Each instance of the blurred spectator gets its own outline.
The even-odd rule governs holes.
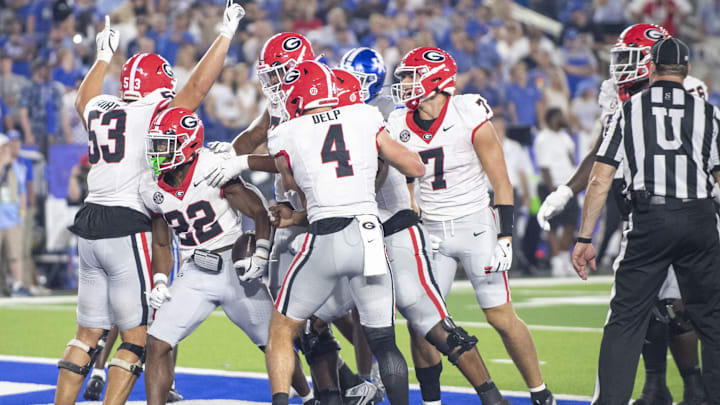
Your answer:
[[[12,68],[13,64],[13,60],[8,53],[0,50],[0,98],[10,105],[8,100],[9,100],[11,96],[17,96],[22,88],[29,84],[29,80],[23,76],[13,73]]]
[[[720,37],[720,0],[700,0],[696,12],[696,17],[699,22],[698,27],[701,35],[713,37]]]
[[[316,16],[318,7],[318,3],[317,0],[295,0],[285,2],[286,11],[292,18],[293,31],[298,32],[302,34],[306,34],[311,31],[318,29],[323,26],[323,22]]]
[[[586,79],[595,75],[597,71],[597,61],[592,51],[584,46],[577,31],[569,30],[566,32],[561,53],[561,64],[567,76],[568,86],[571,94],[574,93],[578,83]]]
[[[77,165],[72,167],[68,186],[67,203],[71,206],[78,206],[82,204],[89,192],[87,184],[87,177],[91,166],[89,162],[88,155],[86,154],[81,157]]]
[[[543,93],[547,109],[555,108],[560,109],[563,115],[567,116],[569,109],[570,91],[569,91],[566,77],[562,69],[558,68],[553,68],[550,73],[550,80],[549,85],[544,88]]]
[[[618,24],[624,22],[625,18],[625,12],[627,5],[627,0],[594,0],[594,11],[592,19],[594,23],[603,24]]]
[[[491,83],[491,68],[482,66],[472,69],[470,74],[471,79],[468,83],[462,90],[463,93],[470,94],[480,94],[492,109],[495,117],[502,117],[504,114],[504,105],[505,103],[504,96],[498,87]]]
[[[12,72],[29,78],[31,74],[30,64],[29,60],[36,53],[32,43],[23,32],[21,23],[15,19],[5,20],[7,24],[6,32],[8,36],[4,42],[3,49],[4,53],[12,59]]]
[[[519,61],[511,69],[511,81],[505,86],[505,95],[507,102],[508,123],[512,125],[536,127],[542,128],[544,125],[540,118],[544,116],[545,104],[542,93],[533,83],[528,80],[526,63]]]
[[[127,56],[129,57],[136,54],[140,52],[140,41],[144,38],[153,38],[146,16],[137,16],[135,20],[136,36],[129,41],[127,45]]]
[[[184,87],[191,74],[193,69],[197,62],[196,49],[193,44],[186,43],[181,46],[178,52],[175,66],[173,68],[173,72],[177,81],[176,84],[176,89],[178,90]]]
[[[542,182],[538,188],[538,195],[543,199],[571,176],[575,169],[575,144],[565,128],[565,122],[562,112],[555,107],[547,110],[546,119],[546,128],[538,133],[533,145],[536,161],[542,177]],[[562,212],[550,221],[552,229],[549,236],[550,240],[552,273],[554,277],[571,276],[576,276],[571,264],[569,250],[574,238],[577,220],[580,212],[577,201],[574,197]]]
[[[311,41],[313,45],[324,46],[334,46],[343,36],[348,43],[357,44],[357,39],[352,31],[348,31],[348,24],[345,12],[342,8],[336,7],[329,11],[327,15],[328,24],[318,29],[312,31],[308,33],[308,39]]]
[[[77,90],[83,78],[78,78],[75,83],[74,87],[68,89],[62,97],[63,114],[61,113],[63,133],[66,134],[66,143],[87,144],[88,140],[88,135],[81,118],[77,112],[74,105],[77,95]]]
[[[678,26],[683,23],[688,15],[692,12],[692,4],[687,0],[632,0],[628,7],[629,11],[632,15],[636,22],[654,23],[662,26],[669,32],[671,36],[678,36]]]
[[[529,52],[529,42],[528,38],[524,36],[523,26],[519,23],[511,20],[506,23],[503,38],[498,40],[497,47],[497,51],[500,55],[503,61],[507,66],[511,66],[515,65],[517,61],[522,60]]]
[[[188,30],[190,24],[189,13],[181,13],[174,18],[174,24],[172,29],[164,31],[161,35],[158,31],[159,36],[156,41],[157,52],[167,60],[172,65],[174,66],[177,53],[182,43],[190,43],[195,44],[197,41]],[[164,20],[165,16],[161,14],[158,18]]]
[[[564,27],[560,37],[560,43],[563,44],[567,38],[569,33],[573,31],[573,35],[579,38],[582,46],[592,48],[595,43],[601,40],[596,27],[592,20],[590,20],[587,12],[581,3],[572,3],[569,8],[570,12],[570,19]]]
[[[59,54],[59,66],[53,69],[51,77],[53,81],[56,81],[71,89],[74,88],[78,80],[83,78],[83,72],[75,67],[75,58],[72,50],[68,49],[62,49]]]
[[[570,109],[571,111],[571,121],[575,130],[578,134],[579,153],[583,157],[591,147],[594,140],[589,138],[592,136],[592,128],[596,125],[596,121],[600,115],[601,109],[597,101],[597,82],[594,80],[588,80],[580,83],[576,91],[576,97],[572,100]]]
[[[206,99],[205,111],[212,120],[221,124],[223,128],[222,133],[212,134],[210,137],[215,139],[206,139],[207,142],[215,140],[229,140],[236,134],[242,120],[239,101],[234,92],[234,73],[232,67],[226,65],[221,73],[219,82],[216,82],[211,89]]]
[[[254,119],[262,112],[259,110],[260,100],[260,93],[257,86],[250,81],[250,72],[247,64],[241,63],[234,66],[235,82],[235,96],[237,100],[238,106],[239,117],[237,121],[237,125],[240,130],[249,126],[253,119]]]
[[[23,192],[20,186],[21,171],[25,169],[17,162],[13,160],[9,138],[5,134],[0,134],[0,247],[3,252],[0,256],[0,267],[3,271],[6,267],[13,279],[11,294],[15,296],[30,296],[30,291],[23,282],[22,265],[22,254],[23,232],[21,213]]]
[[[387,29],[389,24],[386,20],[386,17],[380,14],[372,14],[369,19],[369,30],[368,34],[364,36],[360,42],[362,46],[369,47],[373,48],[378,38],[382,37]]]
[[[62,143],[59,132],[62,119],[62,95],[58,88],[49,79],[49,69],[45,61],[38,60],[33,63],[33,74],[31,84],[22,89],[18,105],[20,113],[20,123],[26,144],[37,145],[47,159],[48,145],[56,143]],[[68,142],[72,141],[67,137]]]

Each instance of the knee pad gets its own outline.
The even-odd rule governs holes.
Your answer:
[[[669,318],[669,322],[670,336],[672,337],[681,335],[690,332],[694,330],[693,326],[686,311],[675,312],[670,310]]]
[[[143,371],[145,360],[145,348],[128,342],[124,342],[118,347],[118,351],[125,350],[137,355],[138,359],[135,363],[131,363],[125,360],[115,357],[108,362],[108,367],[119,367],[128,371],[136,376],[140,376]]]
[[[308,320],[301,341],[301,349],[309,364],[313,363],[315,358],[331,352],[340,350],[340,345],[334,337],[329,327],[321,332],[317,332],[312,326],[312,320]]]
[[[444,344],[436,344],[437,349],[449,358],[447,359],[454,365],[456,365],[458,358],[464,353],[475,347],[479,340],[474,336],[470,335],[462,328],[457,326],[450,317],[446,317],[441,322],[443,329],[449,333]]]
[[[86,376],[92,368],[98,355],[103,349],[107,340],[108,330],[104,330],[95,348],[91,348],[80,340],[76,339],[71,339],[67,345],[77,347],[86,352],[91,357],[86,365],[82,366],[77,365],[69,361],[64,360],[60,360],[57,366],[61,369],[66,369],[76,374]]]

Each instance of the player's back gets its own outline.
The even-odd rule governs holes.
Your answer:
[[[309,222],[332,217],[348,217],[365,214],[377,215],[377,206],[375,200],[375,181],[378,153],[376,139],[378,133],[384,126],[383,117],[375,107],[360,104],[356,104],[320,113],[305,115],[284,123],[275,129],[269,138],[268,147],[272,154],[286,156],[296,182],[306,196]]]
[[[240,217],[224,197],[222,191],[207,184],[204,180],[204,175],[209,169],[222,163],[227,156],[213,153],[206,149],[200,149],[180,187],[174,187],[167,183],[163,175],[156,179],[151,172],[147,172],[141,177],[140,194],[145,206],[155,215],[162,215],[178,237],[179,249],[183,259],[187,260],[195,249],[216,250],[233,244],[242,232]]]
[[[166,107],[171,102],[172,93],[164,89],[159,89],[134,102],[125,102],[114,96],[104,95],[93,98],[85,109],[85,116],[88,128],[90,171],[88,175],[88,196],[85,202],[108,206],[121,206],[145,213],[139,193],[139,182],[142,174],[150,170],[147,162],[145,142],[152,118],[160,110]]]

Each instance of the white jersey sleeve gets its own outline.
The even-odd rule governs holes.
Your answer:
[[[357,104],[334,109],[326,112],[302,116],[282,124],[269,136],[268,149],[272,155],[284,155],[288,160],[295,181],[306,196],[309,222],[332,217],[348,217],[365,214],[378,215],[375,199],[375,181],[378,155],[375,137],[384,126],[384,120],[377,108],[361,104]]]
[[[473,132],[487,122],[492,119],[494,115],[486,100],[481,96],[474,94],[467,94],[453,97],[454,105],[457,109],[459,115],[466,121],[469,126],[473,128]]]
[[[708,86],[701,80],[693,76],[688,75],[684,80],[683,85],[686,90],[691,94],[699,97],[705,101],[707,101],[708,93]]]
[[[84,113],[88,128],[89,158],[91,168],[88,177],[88,186],[89,192],[86,202],[106,206],[118,206],[130,208],[145,214],[144,206],[139,194],[139,187],[142,175],[150,170],[146,156],[146,137],[151,121],[157,112],[167,107],[172,102],[172,92],[165,89],[158,89],[139,100],[127,103],[113,96],[102,95],[91,99],[86,106]]]

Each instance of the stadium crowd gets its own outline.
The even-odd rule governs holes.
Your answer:
[[[567,257],[577,217],[566,221],[565,233],[548,235],[548,253],[558,259],[549,261],[542,259],[543,234],[534,217],[541,198],[570,176],[577,162],[591,146],[590,130],[601,109],[596,101],[600,82],[608,76],[609,48],[623,28],[634,21],[661,24],[672,34],[687,39],[693,50],[693,74],[708,83],[710,101],[717,105],[720,94],[712,84],[720,80],[710,67],[720,61],[720,53],[710,45],[720,37],[720,2],[711,0],[499,0],[488,2],[475,0],[247,0],[246,11],[223,72],[198,112],[205,124],[205,142],[230,140],[264,109],[264,101],[254,69],[262,44],[277,31],[295,31],[307,36],[324,62],[335,67],[346,52],[362,45],[380,50],[388,68],[386,86],[394,80],[391,73],[403,54],[418,46],[437,46],[448,51],[458,63],[458,91],[483,94],[495,113],[494,123],[505,142],[505,152],[518,206],[527,214],[519,218],[518,255],[513,273],[532,273],[550,267],[554,276],[574,275]],[[223,11],[225,0],[138,0],[119,2],[107,0],[0,0],[0,132],[7,135],[0,136],[0,242],[3,250],[0,277],[1,295],[45,294],[30,254],[68,250],[61,244],[48,242],[47,224],[59,222],[47,209],[48,201],[61,199],[70,207],[81,201],[88,163],[81,152],[87,143],[87,133],[73,106],[78,85],[94,60],[95,34],[107,13],[120,33],[121,47],[112,60],[102,93],[118,94],[120,70],[125,60],[137,52],[157,52],[172,64],[180,89],[218,31],[215,25]],[[606,242],[605,263],[611,261],[615,244]],[[535,11],[532,19],[516,10],[519,5]],[[48,280],[51,287],[68,287],[66,280]],[[269,179],[256,179],[264,182],[266,195],[271,196]]]

